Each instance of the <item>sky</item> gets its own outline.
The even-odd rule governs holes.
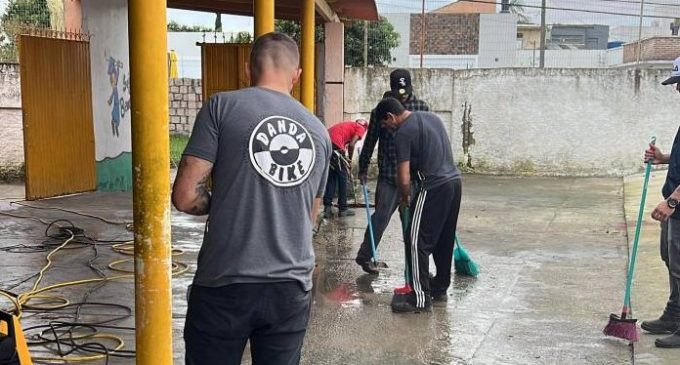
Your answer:
[[[547,7],[574,8],[584,10],[584,12],[572,12],[560,10],[547,10],[547,23],[592,24],[604,24],[612,26],[623,25],[637,25],[639,20],[633,16],[610,15],[589,13],[589,11],[604,11],[629,14],[639,14],[640,10],[639,0],[547,0]],[[168,20],[174,20],[182,24],[195,25],[214,26],[215,17],[213,14],[172,9],[168,9]],[[421,0],[376,0],[379,13],[419,13],[421,9]],[[647,4],[645,8],[645,15],[680,16],[680,0],[645,0]],[[223,28],[225,32],[252,31],[252,18],[248,17],[222,15]],[[426,10],[429,11],[446,5],[452,2],[451,0],[426,0]],[[534,23],[540,22],[540,9],[527,8],[526,13]],[[653,22],[657,21],[661,27],[668,27],[669,19],[651,19],[647,18],[644,25],[649,25]],[[520,0],[523,4],[531,6],[540,6],[542,0]],[[8,0],[0,0],[0,11],[4,11]],[[87,1],[104,1],[102,0],[83,0]],[[670,4],[664,6],[658,4]]]
[[[547,0],[547,7],[570,8],[584,10],[583,12],[575,12],[560,10],[546,10],[547,23],[592,24],[604,24],[612,26],[625,25],[638,25],[640,8],[639,0]],[[379,13],[421,13],[421,0],[376,0]],[[168,10],[168,19],[191,25],[196,24],[210,26],[214,25],[214,16],[206,16],[202,13],[172,9]],[[646,0],[645,15],[674,15],[680,17],[680,0]],[[252,30],[252,20],[247,17],[222,16],[224,31]],[[449,0],[426,0],[426,11],[430,11],[451,3]],[[534,23],[540,23],[540,8],[526,8],[526,13]],[[668,27],[669,19],[655,19],[645,18],[645,25],[649,25],[653,22],[658,22],[660,26]],[[524,5],[540,7],[541,0],[521,0]],[[600,14],[590,13],[593,11],[601,11],[635,15],[629,16]],[[662,6],[656,4],[673,4],[670,6]]]

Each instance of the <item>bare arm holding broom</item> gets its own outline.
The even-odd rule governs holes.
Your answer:
[[[674,213],[680,199],[680,187],[672,193],[668,199],[659,203],[652,213],[652,218],[658,221],[663,222],[669,219]],[[653,165],[662,164],[668,164],[670,160],[670,154],[664,154],[657,146],[650,144],[648,149],[645,152],[645,161],[651,161]]]

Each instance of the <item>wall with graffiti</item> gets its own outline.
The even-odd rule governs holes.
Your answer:
[[[130,191],[132,187],[130,108],[129,54],[128,41],[127,0],[82,0],[83,30],[91,34],[90,48],[91,62],[93,108],[97,169],[98,189],[104,191]]]

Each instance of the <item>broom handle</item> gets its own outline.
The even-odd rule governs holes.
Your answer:
[[[632,285],[635,268],[642,222],[643,218],[647,192],[648,184],[651,172],[652,165],[652,161],[650,160],[646,162],[645,176],[644,180],[640,205],[636,224],[636,228],[632,251],[628,269],[625,295],[624,300],[624,304],[622,312],[622,318],[626,318],[626,314],[630,313],[631,307],[630,303],[631,299],[631,295]],[[653,146],[655,143],[657,138],[653,137],[651,143]]]
[[[366,210],[367,217],[369,230],[370,234],[371,246],[373,258],[373,262],[376,263],[378,262],[377,252],[375,243],[373,227],[372,223],[369,203],[368,190],[366,185],[364,184],[362,187]]]

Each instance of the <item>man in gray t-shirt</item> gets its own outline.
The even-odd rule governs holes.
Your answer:
[[[435,114],[427,112],[411,112],[405,109],[399,101],[393,98],[385,98],[376,106],[376,119],[381,121],[386,128],[394,131],[394,140],[397,158],[397,183],[400,189],[402,210],[409,206],[412,213],[412,219],[405,236],[407,263],[412,275],[410,280],[413,291],[409,293],[406,301],[394,300],[392,306],[394,312],[408,312],[428,310],[433,300],[445,300],[447,290],[450,285],[454,239],[460,206],[462,185],[460,173],[454,162],[450,140],[442,122]],[[435,277],[429,278],[429,257],[432,253],[436,266],[437,272]],[[413,201],[410,196],[412,179],[418,181],[419,189]]]
[[[213,95],[198,114],[192,134],[183,156],[173,190],[173,202],[178,210],[195,215],[209,214],[190,297],[185,330],[186,364],[239,364],[245,344],[250,339],[254,363],[294,364],[299,362],[300,352],[309,316],[311,279],[315,261],[312,243],[313,226],[325,186],[331,152],[331,144],[326,128],[315,116],[290,96],[290,90],[299,77],[297,45],[288,37],[279,33],[270,33],[256,40],[251,53],[250,74],[256,87]],[[212,177],[211,192],[206,189],[208,177]]]

